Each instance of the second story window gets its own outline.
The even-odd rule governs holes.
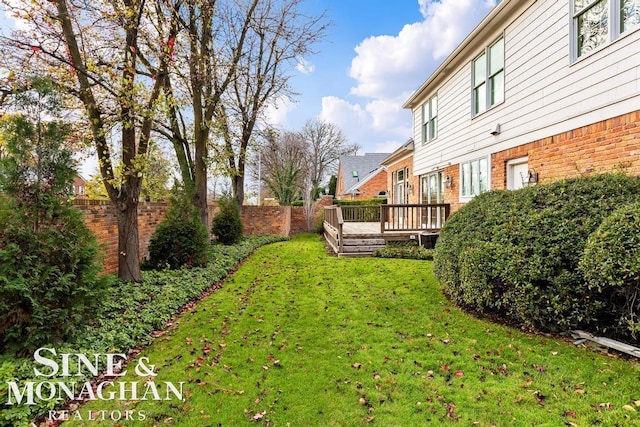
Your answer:
[[[576,59],[593,51],[605,44],[616,39],[621,35],[627,32],[640,27],[640,0],[572,0],[573,32],[573,42]]]
[[[607,42],[609,38],[609,0],[574,0],[574,19],[577,29],[577,56],[579,57],[595,49],[599,46]]]
[[[437,95],[435,95],[422,105],[422,142],[426,143],[437,138],[438,132],[438,120],[437,118],[438,114]]]
[[[500,37],[497,41],[485,49],[485,51],[474,60],[472,65],[473,69],[473,115],[477,115],[498,104],[504,102],[504,85],[505,81],[504,64],[504,38]]]
[[[621,19],[620,25],[622,33],[629,30],[640,27],[640,0],[621,0]]]

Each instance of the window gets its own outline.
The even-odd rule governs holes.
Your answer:
[[[437,98],[437,94],[430,99],[422,105],[422,142],[426,143],[433,140],[437,138],[438,132],[438,122],[437,117],[438,113]]]
[[[623,33],[629,30],[640,27],[640,0],[621,0],[621,17],[620,21],[621,27],[620,31]]]
[[[488,174],[488,162],[487,158],[480,158],[461,164],[461,196],[464,198],[471,198],[489,189]]]
[[[640,0],[572,0],[572,6],[574,34],[575,57],[578,58],[595,50],[599,47],[618,38],[622,34],[636,28],[640,28]]]
[[[504,84],[505,80],[504,69],[504,38],[501,37],[491,45],[480,55],[473,62],[473,114],[477,115],[498,104],[504,102]]]

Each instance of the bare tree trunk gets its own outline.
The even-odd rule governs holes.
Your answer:
[[[232,182],[232,188],[233,194],[235,198],[239,208],[243,208],[242,207],[244,200],[244,176],[237,175],[233,177]]]
[[[207,168],[205,160],[208,156],[208,151],[206,146],[206,142],[200,143],[196,142],[195,149],[195,181],[194,204],[199,210],[202,223],[208,228],[210,227],[208,216],[207,193],[208,189],[207,182]]]
[[[118,274],[119,278],[130,281],[141,281],[139,251],[138,222],[138,200],[128,197],[124,200],[116,201],[118,229]]]

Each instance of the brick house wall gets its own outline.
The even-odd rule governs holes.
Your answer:
[[[528,168],[534,170],[538,173],[539,184],[547,184],[561,179],[620,170],[633,175],[640,175],[640,110],[548,137],[491,154],[491,189],[507,189],[507,161],[528,156]],[[456,164],[445,168],[444,175],[453,177],[453,186],[445,190],[445,202],[451,204],[451,212],[454,212],[465,204],[460,202],[460,165]]]
[[[379,193],[384,191],[388,191],[387,184],[387,173],[385,170],[381,169],[378,173],[358,188],[359,194],[353,196],[351,199],[354,200],[370,199],[376,197]]]
[[[364,183],[362,186],[358,187],[359,193],[355,195],[343,193],[347,190],[344,187],[344,180],[342,176],[343,172],[341,168],[338,173],[336,192],[336,197],[346,200],[357,200],[370,199],[378,196],[381,191],[388,191],[387,182],[387,172],[381,168],[377,174]]]
[[[407,204],[416,204],[421,202],[420,197],[420,190],[419,177],[413,175],[413,155],[395,162],[387,164],[387,181],[386,186],[388,193],[387,203],[391,204],[395,203],[395,186],[393,180],[394,172],[404,169],[408,170],[405,188],[405,193],[407,196]]]
[[[640,111],[636,111],[546,138],[496,153],[492,155],[492,189],[506,189],[506,162],[512,159],[528,156],[528,167],[538,172],[540,184],[552,182],[560,179],[619,170],[635,175],[640,175]]]

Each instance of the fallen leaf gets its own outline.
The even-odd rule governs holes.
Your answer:
[[[261,420],[266,414],[266,411],[264,411],[262,412],[257,413],[251,418],[255,421]]]
[[[623,405],[622,408],[627,411],[634,412],[636,412],[636,410],[633,406],[629,405]]]
[[[352,367],[356,369],[360,369],[362,366],[362,364],[357,362],[353,364]]]

